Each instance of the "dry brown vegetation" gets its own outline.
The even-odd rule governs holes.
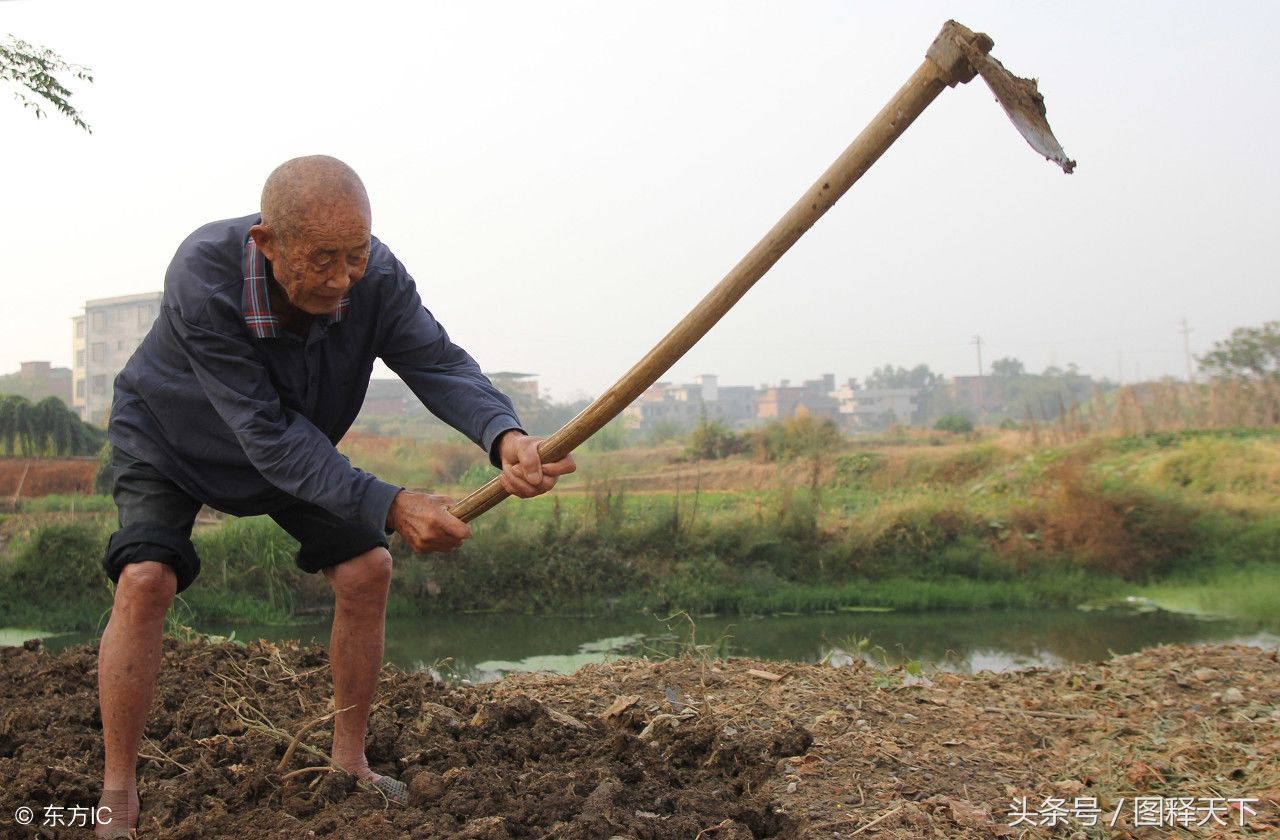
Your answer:
[[[21,498],[37,497],[53,494],[91,494],[94,489],[94,481],[99,462],[97,458],[0,458],[0,499],[12,499],[21,487]]]

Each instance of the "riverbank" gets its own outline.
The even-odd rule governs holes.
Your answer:
[[[393,544],[398,563],[390,611],[394,615],[475,610],[583,615],[635,612],[745,614],[807,613],[862,608],[913,610],[1067,606],[1134,593],[1263,622],[1275,620],[1280,602],[1280,438],[1275,431],[1240,430],[1095,437],[1044,447],[1019,436],[892,438],[772,463],[745,455],[714,461],[687,461],[680,446],[582,455],[582,470],[549,497],[506,503],[476,522],[474,537],[455,555],[416,558]],[[109,593],[96,566],[113,519],[109,513],[46,513],[7,517],[0,532],[7,540],[0,564],[0,625],[92,630],[109,607]],[[194,538],[204,566],[200,580],[176,605],[174,624],[283,621],[326,609],[330,598],[323,582],[292,567],[293,542],[265,518],[198,528]],[[390,456],[368,453],[390,479],[412,483],[392,466],[431,458],[432,446],[404,444]],[[450,467],[473,487],[485,478],[485,470],[459,461]],[[1228,594],[1248,580],[1247,598]],[[1196,602],[1196,592],[1220,593]]]
[[[475,536],[456,557],[430,557],[401,566],[416,587],[415,608],[595,613],[610,610],[686,610],[696,613],[812,612],[845,608],[948,609],[1069,605],[1130,593],[1158,581],[1207,582],[1236,575],[1245,566],[1280,562],[1280,437],[1273,431],[1234,430],[1092,437],[1053,446],[1037,445],[1022,435],[893,439],[773,463],[744,455],[712,462],[686,460],[679,448],[583,455],[582,475],[551,498],[505,504],[478,523]],[[1280,594],[1271,587],[1253,605],[1235,602],[1239,617],[1266,619],[1280,607]]]
[[[518,837],[703,839],[840,838],[862,832],[888,838],[1022,836],[1030,824],[1070,821],[1088,836],[1148,836],[1135,822],[1135,801],[1191,800],[1187,818],[1206,822],[1193,836],[1257,837],[1280,828],[1280,778],[1276,763],[1280,670],[1274,654],[1240,647],[1162,647],[1096,664],[1002,674],[916,676],[904,668],[841,667],[681,657],[663,662],[631,660],[584,668],[572,676],[527,676],[478,687],[439,685],[428,675],[384,669],[368,745],[375,770],[396,773],[410,784],[410,806],[396,809],[327,765],[330,724],[307,725],[330,712],[329,673],[323,650],[287,645],[178,644],[169,640],[140,771],[144,831],[169,838],[298,836],[387,838],[445,836],[492,840]],[[0,825],[20,808],[89,806],[96,801],[100,756],[95,649],[81,646],[54,657],[38,649],[0,649],[0,774],[11,781],[0,790]],[[1090,813],[1111,829],[1084,828]]]

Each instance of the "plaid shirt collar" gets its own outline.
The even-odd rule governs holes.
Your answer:
[[[268,266],[265,257],[258,249],[254,240],[249,236],[244,249],[244,283],[242,295],[242,305],[243,317],[252,335],[260,339],[281,337],[285,332],[280,320],[271,310],[269,300]],[[334,311],[325,316],[327,325],[342,321],[350,306],[350,295],[344,295]]]

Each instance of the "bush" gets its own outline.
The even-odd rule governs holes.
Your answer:
[[[17,555],[0,571],[0,625],[23,625],[51,629],[93,629],[111,602],[109,584],[101,566],[109,530],[105,522],[83,523],[48,523],[37,528]]]
[[[952,413],[940,417],[934,426],[935,430],[956,433],[967,433],[972,432],[974,428],[972,422],[964,415]]]
[[[735,433],[720,421],[703,421],[692,431],[686,450],[688,457],[699,460],[716,460],[744,452],[749,448],[749,442],[746,436]]]
[[[816,420],[807,415],[769,423],[758,435],[758,444],[764,459],[771,461],[787,460],[798,457],[815,457],[832,452],[844,441],[834,422],[829,419]]]

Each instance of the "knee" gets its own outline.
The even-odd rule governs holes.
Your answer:
[[[115,603],[117,609],[138,610],[163,613],[173,601],[177,587],[177,578],[173,569],[165,564],[153,560],[127,564],[121,572],[116,586]]]
[[[339,600],[351,602],[384,602],[389,589],[393,565],[392,557],[385,548],[377,547],[325,571],[326,575]]]

